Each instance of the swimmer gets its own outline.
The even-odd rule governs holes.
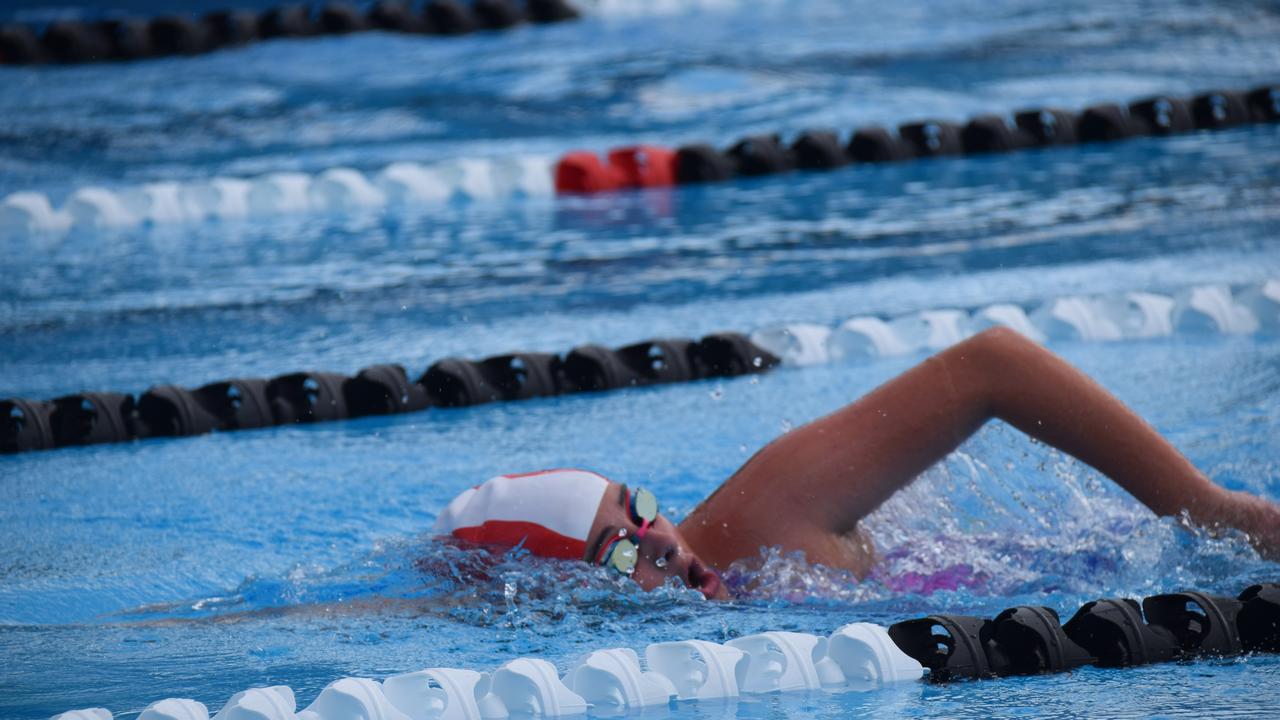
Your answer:
[[[713,600],[729,596],[717,575],[737,559],[754,558],[767,546],[802,552],[808,561],[865,575],[875,561],[874,549],[860,521],[992,419],[998,419],[1081,460],[1105,474],[1159,516],[1186,514],[1192,523],[1210,530],[1226,527],[1241,529],[1264,556],[1280,558],[1280,506],[1246,493],[1229,491],[1213,483],[1140,417],[1088,377],[1041,346],[1006,328],[989,329],[941,352],[835,412],[785,434],[763,447],[677,526],[659,513],[654,494],[580,470],[556,470],[495,478],[456,497],[437,519],[436,532],[499,548],[520,545],[534,555],[582,560],[624,573],[649,590],[674,577]]]

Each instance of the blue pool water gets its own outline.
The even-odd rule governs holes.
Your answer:
[[[587,650],[693,637],[720,641],[768,628],[826,633],[849,621],[889,622],[934,611],[992,614],[1017,603],[1047,604],[1064,613],[1097,596],[1139,596],[1191,587],[1234,594],[1251,582],[1280,578],[1280,565],[1261,560],[1239,537],[1203,537],[1156,518],[1091,470],[993,424],[870,519],[886,561],[865,583],[766,552],[762,568],[735,576],[750,592],[722,606],[675,587],[646,594],[606,575],[571,566],[490,563],[436,544],[426,530],[456,491],[498,472],[577,465],[655,489],[669,515],[681,517],[764,442],[861,394],[923,357],[919,355],[781,369],[767,376],[321,425],[0,457],[0,717],[33,718],[96,704],[128,716],[161,697],[194,697],[215,708],[245,686],[290,684],[304,707],[327,682],[345,675],[379,677],[436,665],[488,670],[517,655],[541,655],[562,668]],[[377,362],[400,361],[415,375],[436,358],[746,329],[1012,302],[1030,308],[1056,297],[1148,291],[1181,298],[1193,286],[1249,287],[1280,276],[1280,129],[1260,126],[1161,140],[785,176],[699,188],[569,200],[534,199],[336,214],[317,213],[0,240],[0,396],[48,397],[89,388],[127,391],[313,368],[349,372]],[[36,190],[58,204],[78,189],[349,166],[371,173],[391,163],[596,149],[631,142],[727,141],[751,131],[838,127],[1133,99],[1146,94],[1247,87],[1280,79],[1280,15],[1273,6],[1236,3],[874,3],[807,0],[621,13],[613,3],[577,23],[446,41],[380,34],[264,44],[202,57],[112,66],[0,69],[0,195]],[[1280,335],[1265,331],[1236,336],[1191,332],[1109,343],[1053,340],[1050,346],[1116,391],[1221,484],[1280,500]],[[840,695],[784,695],[678,706],[677,717],[1268,716],[1280,694],[1280,657],[1263,657]],[[897,578],[964,577],[955,589],[915,593]],[[27,18],[49,12],[26,2],[0,12]]]

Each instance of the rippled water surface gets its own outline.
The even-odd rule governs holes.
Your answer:
[[[1280,573],[1238,537],[1201,537],[1153,516],[1092,470],[993,424],[870,518],[884,561],[863,583],[772,552],[732,575],[743,596],[722,606],[675,587],[648,594],[582,567],[459,554],[425,532],[452,494],[495,473],[576,464],[655,490],[669,515],[681,517],[769,438],[849,401],[923,357],[781,369],[767,376],[321,425],[0,457],[0,716],[26,718],[97,704],[127,715],[162,697],[196,697],[213,708],[249,685],[290,684],[303,704],[340,675],[382,676],[435,665],[487,670],[521,653],[566,665],[587,650],[690,637],[721,640],[769,628],[824,633],[853,620],[887,623],[930,611],[991,614],[1016,603],[1048,604],[1064,614],[1096,596],[1140,596],[1188,587],[1230,593]],[[127,391],[313,368],[347,372],[393,360],[418,373],[436,358],[711,332],[1013,302],[1031,308],[1052,297],[1144,290],[1179,297],[1194,285],[1249,286],[1280,275],[1280,131],[1273,125],[1167,139],[791,175],[661,192],[280,217],[0,240],[0,396],[44,397],[86,389]],[[1145,94],[1247,87],[1280,79],[1280,13],[1257,3],[810,2],[722,3],[717,10],[600,9],[578,23],[446,40],[378,34],[269,43],[203,57],[109,66],[0,69],[0,194],[36,190],[59,202],[79,188],[349,166],[370,172],[393,162],[560,152],[632,142],[728,141],[748,132],[837,127],[1135,99]],[[1222,485],[1280,498],[1280,336],[1268,330],[1241,336],[1190,332],[1126,342],[1050,342],[1149,419]],[[1266,716],[1280,691],[1280,659],[1256,658],[840,695],[787,695],[678,706],[687,717],[1014,716]],[[38,20],[50,12],[24,2],[0,12]]]

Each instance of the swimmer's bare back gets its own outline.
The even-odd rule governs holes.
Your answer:
[[[1228,525],[1245,531],[1259,551],[1272,558],[1280,557],[1280,506],[1248,494],[1228,491],[1209,480],[1147,423],[1099,385],[1057,356],[1012,330],[990,329],[939,353],[840,410],[787,433],[763,448],[679,525],[691,549],[720,571],[737,559],[758,557],[761,547],[781,546],[786,551],[804,551],[807,560],[864,574],[874,561],[874,551],[860,532],[859,521],[992,419],[1001,419],[1033,437],[1069,453],[1102,472],[1160,516],[1187,512],[1193,522],[1209,528]]]

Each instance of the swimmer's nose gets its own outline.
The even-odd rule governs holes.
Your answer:
[[[682,551],[676,535],[673,530],[656,526],[651,527],[640,542],[641,550],[641,557],[647,560],[664,575],[678,577],[684,580],[688,577],[689,569],[692,559],[690,554]]]

